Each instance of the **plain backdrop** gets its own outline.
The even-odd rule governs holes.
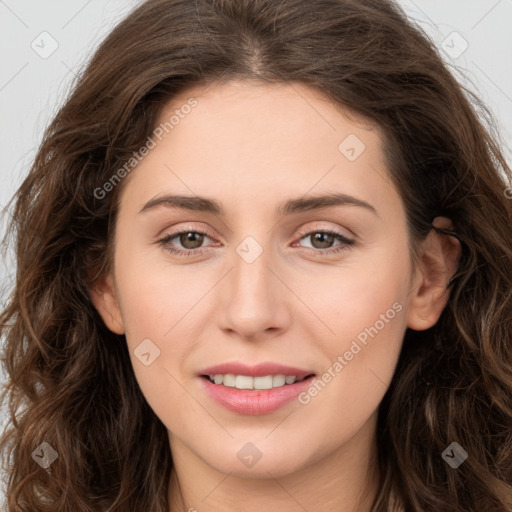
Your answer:
[[[27,173],[46,126],[61,105],[76,73],[105,36],[141,0],[9,0],[0,0],[0,213]],[[507,157],[512,163],[512,30],[512,0],[399,0],[407,12],[441,49],[457,78],[474,90],[487,105],[496,118]],[[4,300],[11,287],[15,270],[12,255],[8,254],[0,260],[0,303]],[[5,212],[0,221],[0,237],[10,216]],[[6,414],[2,408],[0,420],[1,425]],[[3,378],[0,372],[0,385]]]

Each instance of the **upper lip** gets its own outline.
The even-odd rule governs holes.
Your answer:
[[[231,374],[258,377],[258,376],[277,375],[294,376],[298,378],[302,378],[315,373],[311,371],[271,362],[266,362],[251,366],[238,362],[228,362],[206,368],[200,371],[200,375]]]

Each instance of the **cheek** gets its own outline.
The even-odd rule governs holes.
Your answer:
[[[174,427],[191,413],[194,405],[181,383],[184,363],[194,346],[194,339],[200,339],[193,330],[198,324],[193,305],[205,291],[199,284],[184,286],[185,279],[176,271],[158,269],[154,267],[130,264],[125,266],[118,274],[119,283],[118,287],[122,300],[121,304],[126,335],[126,340],[136,380],[141,391],[149,405],[168,428]],[[180,415],[172,414],[178,407]]]
[[[408,253],[388,249],[375,254],[375,258],[364,263],[352,272],[341,271],[338,280],[335,276],[325,280],[323,289],[327,290],[321,303],[317,301],[316,310],[322,313],[322,318],[334,333],[323,335],[320,347],[326,357],[323,372],[318,379],[299,399],[309,414],[318,420],[320,430],[324,430],[336,440],[342,433],[356,432],[376,410],[390,384],[399,355],[406,326],[406,320],[409,268]]]
[[[351,349],[352,341],[357,340],[362,347],[369,348],[371,339],[379,342],[371,344],[377,360],[388,350],[399,348],[406,323],[405,313],[408,299],[410,275],[411,270],[405,240],[396,240],[396,243],[380,247],[367,252],[362,251],[339,267],[321,271],[313,278],[309,277],[303,281],[303,286],[300,292],[309,306],[323,321],[329,329],[329,335],[322,335],[322,343],[326,353],[333,359]],[[362,357],[361,350],[359,360],[371,357],[371,353]]]
[[[126,328],[128,341],[132,344],[145,338],[152,338],[161,341],[170,336],[174,330],[180,327],[181,319],[185,317],[204,293],[205,284],[194,278],[195,271],[185,270],[183,266],[170,263],[166,258],[164,249],[154,246],[150,246],[137,250],[132,249],[141,245],[141,241],[126,233],[124,239],[120,235],[120,242],[117,248],[116,261],[116,279],[121,300],[121,307]]]
[[[151,406],[156,405],[161,398],[167,400],[171,397],[173,401],[180,396],[180,388],[174,377],[178,377],[180,366],[190,346],[190,332],[186,334],[188,317],[191,311],[191,304],[197,301],[193,282],[189,282],[188,286],[184,286],[183,272],[177,267],[173,269],[162,264],[162,257],[156,262],[153,256],[154,248],[138,252],[129,248],[137,246],[129,242],[129,237],[123,238],[119,236],[120,241],[116,249],[116,283],[125,330],[126,340],[135,375],[142,392]]]

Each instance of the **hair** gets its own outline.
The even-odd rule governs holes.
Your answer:
[[[417,258],[419,245],[432,229],[457,238],[463,246],[458,268],[449,284],[450,297],[436,325],[424,331],[407,330],[393,380],[379,407],[377,431],[380,484],[371,511],[385,512],[394,494],[407,511],[472,512],[512,510],[512,204],[506,193],[512,174],[501,151],[489,111],[474,94],[456,81],[433,43],[392,1],[384,0],[151,0],[138,6],[108,35],[79,75],[62,107],[46,130],[31,169],[15,195],[8,235],[14,239],[17,269],[15,283],[0,318],[0,335],[5,341],[2,362],[8,378],[1,400],[9,399],[9,422],[0,439],[3,466],[8,475],[7,502],[10,512],[168,511],[168,485],[173,465],[166,428],[147,403],[135,379],[125,337],[109,331],[91,302],[89,288],[96,278],[112,270],[112,250],[119,196],[126,178],[101,199],[96,192],[145,143],[167,101],[195,84],[220,84],[229,80],[255,80],[267,83],[301,83],[319,91],[341,107],[382,128],[389,174],[405,205],[411,254]],[[455,470],[440,455],[454,441],[467,451],[468,459]],[[37,464],[34,452],[46,441],[59,457],[46,469]],[[442,215],[452,219],[453,231],[432,227],[433,218]]]

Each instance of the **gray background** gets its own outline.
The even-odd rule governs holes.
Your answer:
[[[78,70],[90,57],[96,46],[118,21],[141,1],[134,0],[5,0],[0,0],[0,212],[28,171],[45,127],[60,106]],[[458,79],[475,91],[491,110],[497,120],[508,161],[512,162],[512,25],[512,0],[402,0],[399,2],[445,53],[443,54]],[[4,299],[12,281],[14,269],[11,254],[0,259],[0,302]],[[0,225],[0,237],[8,216],[3,215]],[[6,413],[2,410],[0,420],[1,424]]]

